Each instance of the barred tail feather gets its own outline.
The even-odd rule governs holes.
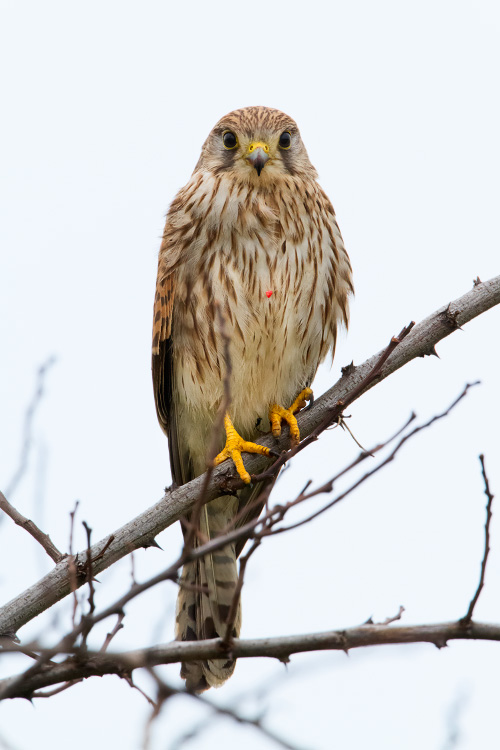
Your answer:
[[[238,577],[234,544],[229,544],[204,558],[187,564],[183,568],[177,604],[176,621],[176,640],[197,640],[224,637],[226,632],[226,625]],[[219,687],[231,676],[235,667],[235,661],[230,659],[218,659],[202,662],[187,662],[182,664],[181,675],[186,681],[186,688],[198,692],[214,687]],[[235,498],[221,497],[204,506],[200,520],[201,537],[209,539],[223,532],[237,511]],[[233,637],[238,637],[241,625],[241,606],[239,601],[232,633]]]

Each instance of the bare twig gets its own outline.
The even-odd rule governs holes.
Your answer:
[[[371,616],[364,624],[368,625],[385,626],[390,624],[401,619],[405,609],[401,604],[397,614],[386,618],[383,622],[377,623],[373,621]]]
[[[253,543],[248,552],[240,558],[238,579],[235,588],[226,622],[226,629],[223,641],[224,647],[229,647],[232,641],[234,624],[237,614],[240,597],[243,584],[246,567],[248,561],[261,542],[261,538],[257,538]]]
[[[348,418],[344,415],[341,415],[338,419],[338,425],[344,430],[348,432],[353,440],[360,449],[364,452],[366,452],[366,450],[363,446],[358,440],[355,436],[345,420]]]
[[[59,551],[55,546],[48,535],[41,531],[33,521],[23,516],[6,498],[4,494],[0,491],[0,509],[14,521],[19,526],[25,529],[32,537],[36,539],[52,560],[56,563],[60,562],[64,558],[64,554]]]
[[[151,706],[155,706],[155,702],[148,696],[146,692],[142,690],[139,686],[134,683],[131,674],[125,673],[121,675],[130,686],[132,688],[140,693],[146,700]]]
[[[100,650],[100,653],[105,653],[110,643],[117,633],[124,627],[122,623],[125,615],[122,611],[118,616],[116,624],[111,632],[107,633],[106,638]]]
[[[91,550],[91,536],[92,530],[84,520],[82,523],[85,529],[87,538],[87,553],[85,565],[87,580],[89,587],[88,603],[89,605],[89,614],[92,615],[95,610],[95,603],[94,599],[95,591],[93,583],[93,579],[92,566],[93,562]]]
[[[32,696],[32,698],[49,698],[61,693],[75,685],[83,681],[83,677],[79,679],[76,679],[66,682],[54,689],[49,691],[35,691]]]
[[[466,395],[471,388],[479,384],[477,380],[476,382],[466,385],[463,391],[445,411],[439,414],[434,416],[426,422],[416,427],[410,432],[403,436],[391,452],[382,462],[359,478],[353,485],[315,512],[304,519],[288,526],[283,526],[270,532],[274,534],[282,533],[296,528],[309,522],[340,502],[353,492],[359,486],[365,482],[384,467],[394,460],[396,455],[406,442],[423,430],[428,428],[437,421],[447,416]],[[300,497],[283,507],[287,509],[318,494],[331,491],[334,479],[328,481],[320,487],[304,496]],[[361,454],[360,458],[373,455],[378,448],[372,450],[369,454]]]
[[[68,574],[70,586],[70,590],[73,595],[72,620],[72,626],[75,627],[78,604],[77,587],[78,589],[78,577],[75,559],[73,555],[73,541],[75,518],[79,503],[78,499],[75,503],[74,509],[70,513],[70,524],[69,545]]]
[[[484,585],[486,568],[488,557],[490,550],[490,525],[492,517],[492,505],[494,497],[490,489],[489,482],[486,472],[484,458],[482,453],[479,457],[481,465],[481,469],[485,487],[485,493],[487,497],[486,511],[485,532],[484,552],[481,567],[479,584],[471,601],[466,615],[461,621],[463,625],[467,625],[471,622],[474,610]]]
[[[35,415],[44,395],[45,379],[48,371],[55,363],[56,359],[52,355],[45,363],[41,365],[38,371],[35,391],[25,413],[22,445],[20,453],[19,464],[6,488],[5,493],[10,498],[14,493],[27,470],[29,457],[33,440],[32,430]],[[2,519],[0,518],[0,524]]]

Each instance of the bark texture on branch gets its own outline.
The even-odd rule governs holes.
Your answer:
[[[376,382],[380,381],[415,358],[430,354],[438,342],[477,316],[500,303],[500,275],[484,283],[476,281],[473,289],[458,299],[444,306],[418,324],[394,350],[382,368]],[[95,576],[135,549],[150,546],[155,536],[188,512],[202,492],[204,475],[183,486],[167,492],[161,500],[106,538],[92,546],[92,571]],[[0,635],[13,637],[22,626],[63,598],[71,592],[71,578],[68,558],[64,558],[46,576],[0,609]],[[337,383],[315,402],[312,408],[300,414],[298,419],[302,438],[307,437],[322,423],[329,411],[364,379],[379,359],[380,352],[342,376]],[[228,464],[222,464],[213,473],[206,489],[205,500],[209,501],[221,494],[221,488],[229,489],[241,486],[240,480],[235,478]],[[252,475],[261,472],[269,462],[267,458],[249,454],[245,459],[247,469]],[[285,451],[289,446],[288,433],[277,441],[270,435],[257,442]],[[86,576],[82,566],[87,556],[86,550],[76,555],[77,571],[77,587],[85,584]],[[375,382],[365,389],[372,388]]]
[[[0,691],[3,698],[31,697],[33,692],[59,683],[110,674],[129,676],[134,669],[181,662],[219,658],[224,655],[239,659],[243,658],[268,657],[287,662],[292,654],[323,650],[347,650],[370,646],[415,643],[430,643],[441,649],[451,640],[477,640],[500,641],[500,626],[472,621],[466,624],[460,621],[417,626],[367,625],[342,630],[302,635],[255,639],[235,639],[230,647],[230,651],[224,650],[221,639],[187,642],[175,642],[146,649],[120,653],[79,652],[78,656],[70,657],[63,663],[48,665],[41,672],[19,679],[19,675],[0,681]]]

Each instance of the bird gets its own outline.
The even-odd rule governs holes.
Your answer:
[[[214,422],[224,397],[224,379],[228,371],[231,400],[221,428],[215,466],[231,458],[245,486],[236,496],[222,496],[202,506],[194,541],[195,546],[223,532],[233,521],[239,526],[260,513],[263,505],[256,502],[260,485],[252,486],[242,455],[246,452],[270,453],[269,449],[254,442],[260,430],[270,428],[277,437],[284,422],[289,424],[291,445],[300,439],[295,413],[313,396],[310,387],[320,363],[335,350],[338,327],[348,325],[350,296],[353,292],[352,269],[331,202],[319,184],[295,120],[275,108],[252,106],[234,110],[220,119],[208,135],[189,182],[177,193],[169,208],[159,252],[153,326],[152,359],[153,389],[158,420],[168,439],[172,480],[179,487],[205,472]],[[181,641],[224,637],[238,577],[237,558],[245,544],[245,539],[183,566],[176,608],[176,639]],[[198,692],[222,685],[235,670],[233,658],[182,663],[181,674],[189,691]],[[241,606],[239,602],[230,635],[238,638],[241,625]],[[229,340],[229,364],[224,345]]]

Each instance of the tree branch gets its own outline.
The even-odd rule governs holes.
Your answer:
[[[321,426],[327,416],[337,410],[340,402],[346,403],[353,400],[351,392],[356,391],[356,398],[395,371],[415,358],[435,353],[435,345],[470,320],[500,303],[500,275],[484,283],[476,283],[471,291],[440,309],[420,323],[397,345],[372,381],[360,390],[359,386],[385,354],[387,350],[372,357],[360,366],[346,368],[340,380],[314,403],[313,407],[302,412],[298,418],[301,434],[305,438]],[[108,537],[92,546],[91,551],[93,576],[98,574],[135,549],[151,546],[156,535],[183,516],[192,508],[203,489],[206,480],[203,474],[184,486],[167,491],[161,500]],[[70,568],[76,558],[65,558],[45,577],[0,609],[0,634],[12,638],[19,628],[69,594],[72,590]],[[233,492],[242,485],[227,463],[214,470],[206,488],[205,497],[207,502],[224,493]],[[264,469],[268,459],[257,455],[250,455],[245,458],[247,470],[254,474]],[[278,441],[269,435],[259,441],[269,447],[287,450],[290,438],[285,434]],[[76,556],[77,586],[83,585],[87,579],[80,560],[86,560],[86,550]]]
[[[0,681],[0,690],[3,698],[31,697],[35,691],[55,684],[110,674],[127,677],[134,669],[183,662],[216,659],[228,656],[232,659],[263,657],[275,658],[286,663],[292,654],[316,651],[342,651],[347,652],[351,649],[371,646],[416,643],[430,643],[439,648],[445,647],[450,640],[471,640],[500,641],[500,625],[474,622],[464,623],[459,621],[417,626],[371,625],[366,624],[356,627],[312,634],[254,639],[236,639],[231,642],[229,650],[225,649],[221,639],[182,642],[176,641],[160,646],[120,653],[90,651],[83,653],[77,649],[67,649],[75,654],[62,663],[47,665],[43,671],[19,679],[20,674]],[[17,651],[16,646],[10,645],[7,650]]]

